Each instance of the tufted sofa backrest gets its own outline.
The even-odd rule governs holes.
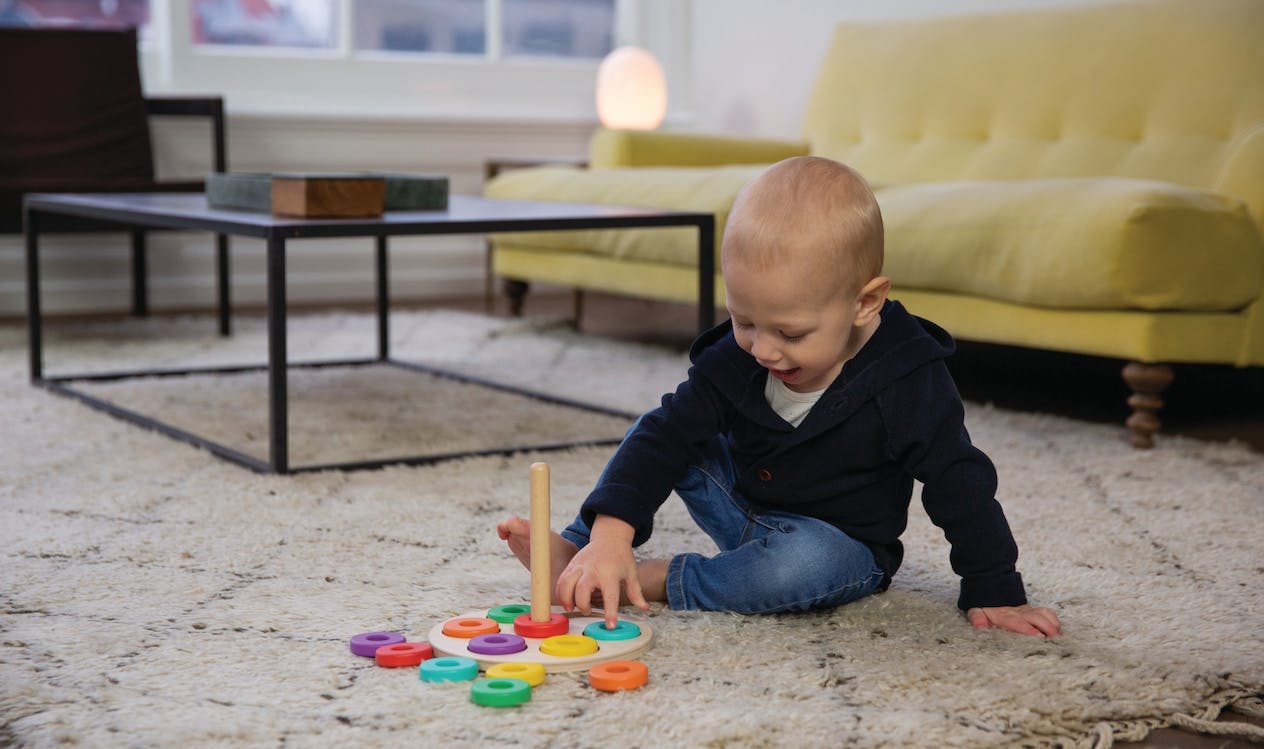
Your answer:
[[[969,15],[911,21],[841,23],[818,74],[802,129],[813,153],[850,163],[876,183],[1112,176],[1164,181],[1228,194],[1244,201],[1258,222],[1264,227],[1264,0],[1145,0],[1076,7]]]

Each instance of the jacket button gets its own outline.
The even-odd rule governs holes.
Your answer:
[[[767,482],[772,480],[772,474],[769,470],[765,469],[760,469],[757,473],[758,478],[762,481]]]

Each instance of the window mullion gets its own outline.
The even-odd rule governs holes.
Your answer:
[[[343,59],[350,59],[354,53],[354,4],[352,0],[337,0],[338,24],[337,48],[339,57]]]
[[[485,42],[487,59],[494,62],[499,62],[503,57],[503,0],[485,0],[485,21],[486,33]]]

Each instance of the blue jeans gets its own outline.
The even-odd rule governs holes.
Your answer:
[[[757,513],[734,489],[736,470],[725,437],[715,439],[700,465],[692,466],[675,490],[700,528],[712,538],[721,551],[710,558],[693,552],[672,557],[667,574],[667,595],[670,608],[680,610],[712,610],[751,614],[833,608],[876,592],[885,577],[867,546],[822,520],[780,511]],[[590,528],[579,517],[560,534],[581,549],[590,541]]]

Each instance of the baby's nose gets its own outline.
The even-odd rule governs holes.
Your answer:
[[[751,354],[762,363],[777,362],[780,358],[780,353],[776,346],[772,344],[767,336],[756,336],[753,342]]]

